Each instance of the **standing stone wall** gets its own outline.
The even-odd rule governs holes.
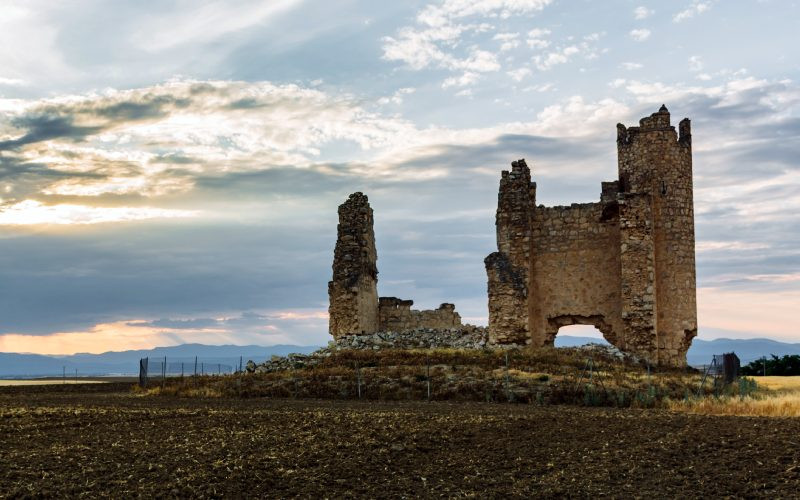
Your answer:
[[[524,159],[512,162],[512,170],[502,172],[498,197],[498,208],[496,218],[496,235],[498,251],[489,255],[484,261],[488,277],[489,313],[489,324],[496,327],[490,329],[490,343],[514,343],[519,344],[530,343],[530,334],[528,312],[528,303],[531,257],[531,206],[535,204],[536,184],[531,182],[530,171]]]
[[[444,303],[434,310],[412,310],[413,300],[404,300],[393,297],[379,297],[379,331],[387,331],[400,332],[418,329],[448,329],[462,327],[460,315],[455,310],[454,304]]]
[[[339,223],[337,227],[337,240],[334,252],[333,271],[333,279],[328,283],[329,301],[329,333],[335,338],[350,334],[365,334],[378,331],[377,258],[373,227],[373,213],[366,195],[356,191],[338,209]]]
[[[445,303],[435,310],[412,310],[413,301],[387,297],[377,298],[377,254],[373,226],[373,212],[365,194],[358,192],[352,194],[338,209],[339,220],[333,263],[333,279],[328,283],[329,299],[329,333],[336,339],[351,335],[363,335],[381,331],[399,332],[423,328],[432,329],[448,329],[462,327],[461,319],[453,304]]]
[[[512,163],[512,170],[502,172],[496,220],[498,251],[486,257],[489,298],[489,334],[491,342],[542,345],[551,345],[559,328],[573,324],[594,324],[614,346],[657,364],[683,365],[691,341],[697,332],[695,284],[694,227],[690,120],[680,121],[678,134],[670,123],[670,113],[665,107],[640,121],[639,127],[618,126],[619,180],[602,183],[600,203],[574,204],[568,207],[535,206],[536,185],[530,181],[530,171],[523,160]]]
[[[591,324],[597,327],[609,341],[616,341],[615,332],[622,331],[618,313],[620,305],[619,252],[619,231],[615,212],[603,214],[609,205],[602,203],[588,203],[551,207],[538,206],[533,209],[532,224],[533,251],[531,280],[530,325],[532,343],[536,345],[552,345],[560,327],[576,324]]]

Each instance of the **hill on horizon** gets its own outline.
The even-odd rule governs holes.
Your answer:
[[[199,371],[214,372],[218,369],[224,372],[238,368],[240,362],[245,363],[249,360],[261,362],[274,355],[284,356],[290,353],[308,354],[321,346],[278,345],[268,346],[248,345],[244,346],[228,345],[182,344],[182,345],[123,351],[111,351],[99,354],[79,353],[68,355],[46,355],[23,353],[0,353],[0,377],[13,378],[24,378],[50,376],[61,376],[65,371],[68,376],[75,376],[76,369],[79,376],[137,375],[139,360],[146,357],[159,366],[164,356],[173,371],[184,369],[187,374],[193,372],[196,356]],[[695,339],[687,355],[689,365],[698,366],[710,363],[713,355],[728,352],[736,352],[743,365],[766,356],[777,355],[800,354],[800,343],[786,343],[765,338],[743,339],[721,339],[710,340]],[[608,344],[601,338],[560,335],[555,340],[556,347],[572,347],[592,343]]]

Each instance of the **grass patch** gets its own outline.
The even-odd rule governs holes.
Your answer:
[[[393,401],[408,400],[428,400],[507,402],[534,404],[566,404],[586,406],[639,407],[662,407],[666,400],[679,399],[698,388],[700,377],[696,371],[675,369],[647,370],[645,366],[589,354],[579,349],[527,348],[516,350],[431,349],[342,350],[286,370],[263,373],[196,377],[153,382],[151,387],[140,392],[153,396],[254,398],[258,397],[291,398],[356,399]]]
[[[697,414],[716,415],[761,416],[780,417],[800,417],[800,376],[781,377],[776,376],[741,378],[739,384],[730,387],[723,395],[716,397],[686,398],[682,400],[672,400],[668,402],[668,407],[674,410]],[[752,384],[751,388],[756,390],[741,390],[747,384]]]

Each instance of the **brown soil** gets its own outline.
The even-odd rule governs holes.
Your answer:
[[[695,416],[664,411],[473,403],[373,402],[356,401],[187,399],[134,396],[124,385],[101,384],[64,387],[0,388],[0,497],[50,496],[261,497],[424,497],[443,496],[506,497],[595,496],[630,497],[795,496],[800,489],[800,419]]]

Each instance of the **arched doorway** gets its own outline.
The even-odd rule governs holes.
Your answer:
[[[576,324],[560,327],[554,340],[554,347],[558,348],[567,347],[577,347],[592,343],[604,345],[611,345],[603,336],[602,332],[593,325],[586,325]]]
[[[595,337],[594,330],[600,333],[598,340],[601,338],[607,342],[613,345],[616,337],[610,324],[606,322],[603,316],[599,315],[592,315],[588,316],[578,315],[562,315],[548,318],[546,336],[547,345],[553,345],[558,334],[563,333],[566,328],[574,328],[578,327],[577,331],[588,333],[590,337]]]

